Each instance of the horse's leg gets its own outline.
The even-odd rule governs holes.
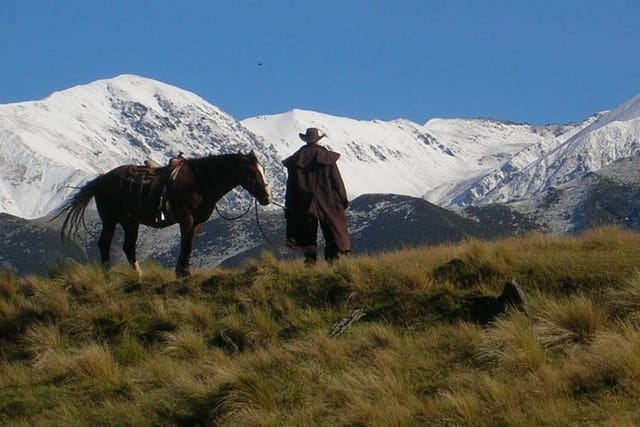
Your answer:
[[[115,231],[116,223],[109,221],[103,221],[102,229],[100,237],[98,241],[98,247],[100,252],[101,260],[102,264],[105,269],[109,269],[110,265],[110,249],[113,236]]]
[[[192,245],[194,233],[194,224],[193,217],[188,216],[184,220],[180,222],[181,241],[180,248],[180,252],[175,270],[178,277],[190,276],[189,266],[190,260],[190,254],[192,249]]]
[[[136,258],[136,247],[138,235],[139,227],[139,223],[127,223],[122,225],[124,232],[124,239],[122,248],[125,254],[130,265],[135,269],[139,276],[141,276],[142,272]]]

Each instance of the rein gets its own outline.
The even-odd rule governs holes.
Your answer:
[[[268,237],[263,228],[260,222],[258,212],[258,202],[256,198],[255,203],[256,207],[255,211],[256,223],[259,230],[265,240],[268,243],[274,246],[285,246],[283,245],[279,245],[275,243]],[[274,204],[279,207],[286,211],[286,207],[272,200],[270,204]]]
[[[284,205],[280,204],[279,203],[272,200],[271,203],[272,204],[273,204],[281,208],[286,211],[286,207]]]
[[[239,219],[243,217],[248,214],[252,206],[250,203],[248,207],[243,213],[233,217],[228,217],[221,213],[216,203],[215,208],[216,212],[218,213],[220,217],[228,221],[231,221]],[[257,199],[256,202],[257,204]]]
[[[279,246],[271,240],[267,235],[263,228],[259,218],[258,210],[258,200],[254,198],[255,210],[255,216],[257,227],[265,241],[272,245]],[[238,215],[233,217],[230,217],[223,215],[216,204],[215,209],[221,218],[230,221],[236,220],[241,218],[248,214],[251,209],[252,205],[250,203],[248,207],[245,211]],[[270,202],[286,211],[286,206],[274,201]]]

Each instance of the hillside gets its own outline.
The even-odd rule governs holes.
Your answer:
[[[70,242],[65,244],[61,241],[59,231],[49,223],[37,220],[31,221],[0,213],[0,234],[2,238],[2,245],[0,245],[0,268],[7,269],[22,273],[44,273],[49,269],[64,263],[68,260],[79,260],[84,258],[83,252],[78,245]]]
[[[472,220],[418,198],[388,194],[372,194],[359,197],[352,201],[347,214],[355,254],[371,254],[411,247],[452,243],[473,238],[489,238],[522,233],[536,229],[536,224],[519,221],[505,223],[500,215],[486,215],[477,220]],[[259,256],[266,249],[279,258],[286,259],[299,256],[284,248],[285,222],[282,210],[266,209],[260,206],[256,216],[255,205],[248,204],[234,209],[224,207],[203,225],[194,242],[192,265],[197,268],[212,268],[219,265],[237,266]],[[67,257],[83,263],[99,261],[97,242],[101,227],[94,210],[86,214],[87,231],[80,234],[75,243],[66,244],[59,239],[58,224],[40,220],[23,220],[0,214],[0,230],[5,230],[5,244],[0,247],[0,260],[19,274],[34,273],[43,274]],[[142,227],[139,234],[138,257],[141,261],[151,259],[168,267],[174,266],[180,240],[178,225],[160,230]],[[118,228],[112,248],[112,258],[117,264],[126,262],[121,249],[122,233]],[[247,207],[251,209],[246,215],[231,221],[221,218],[220,213],[228,218],[240,215]],[[39,247],[45,247],[39,252],[35,249]]]
[[[309,270],[299,262],[280,262],[267,255],[239,269],[204,270],[186,280],[174,280],[172,271],[150,263],[143,266],[148,274],[139,279],[128,269],[116,269],[105,275],[96,267],[71,264],[46,276],[0,274],[0,422],[4,425],[312,425],[638,425],[637,403],[640,396],[640,277],[636,269],[640,251],[640,234],[608,228],[575,237],[550,237],[537,234],[516,239],[400,251],[382,256],[349,258],[330,268],[323,264]],[[504,282],[518,280],[526,298],[525,312],[497,306]],[[490,324],[476,323],[473,313],[480,307],[494,319]]]
[[[582,232],[592,227],[606,224],[624,226],[633,229],[640,229],[640,206],[638,196],[640,192],[640,180],[637,173],[640,163],[640,157],[629,157],[616,160],[594,172],[590,172],[568,182],[550,188],[531,199],[499,206],[523,214],[537,225],[538,229],[557,234]],[[486,210],[481,207],[474,207],[467,210]]]

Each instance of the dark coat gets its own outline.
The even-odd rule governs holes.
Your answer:
[[[288,171],[288,175],[285,199],[287,222],[288,228],[292,225],[296,216],[307,215],[328,223],[330,229],[338,250],[343,251],[352,250],[344,211],[349,205],[345,186],[336,163],[340,155],[317,144],[307,144],[282,162]],[[295,230],[290,230],[291,233],[295,235]]]

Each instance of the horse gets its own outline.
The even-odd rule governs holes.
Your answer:
[[[84,215],[86,207],[93,198],[102,224],[98,245],[103,266],[109,268],[111,243],[117,224],[121,226],[124,232],[123,250],[130,265],[141,275],[141,270],[136,258],[136,246],[140,224],[155,228],[163,228],[179,223],[181,237],[180,250],[175,269],[177,277],[190,276],[189,263],[193,240],[202,223],[209,219],[219,200],[238,185],[244,188],[262,205],[271,204],[272,198],[263,169],[253,150],[248,154],[231,154],[213,155],[197,158],[175,158],[166,166],[155,168],[147,166],[121,165],[81,186],[70,199],[60,207],[54,219],[64,217],[61,229],[62,239],[69,238],[78,233],[80,224],[84,224]]]

